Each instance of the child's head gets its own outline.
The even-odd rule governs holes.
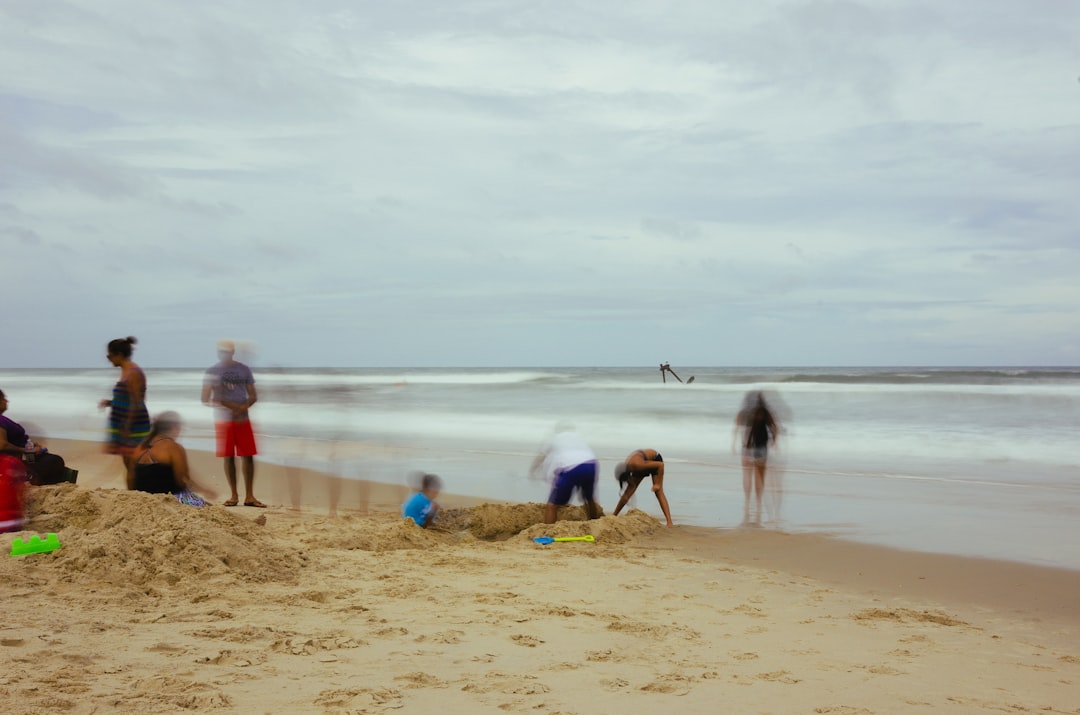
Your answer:
[[[442,488],[442,481],[437,475],[431,474],[424,474],[421,479],[420,484],[420,491],[424,493],[428,498],[433,498],[438,495]]]

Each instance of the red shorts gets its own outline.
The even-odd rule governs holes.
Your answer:
[[[215,428],[217,443],[217,457],[251,457],[257,454],[255,440],[250,420],[215,422]]]

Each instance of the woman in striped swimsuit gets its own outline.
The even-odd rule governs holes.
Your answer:
[[[150,434],[150,420],[145,403],[146,381],[143,371],[131,358],[136,339],[131,337],[109,341],[106,357],[112,365],[121,368],[120,378],[113,389],[112,400],[101,400],[99,408],[110,408],[105,453],[121,455],[127,476],[131,474],[133,450]],[[132,488],[130,477],[126,477],[128,488]]]

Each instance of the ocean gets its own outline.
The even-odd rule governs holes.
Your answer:
[[[254,365],[260,398],[252,413],[263,460],[320,468],[344,477],[399,483],[417,470],[438,473],[452,493],[510,501],[545,501],[547,484],[526,478],[531,459],[559,421],[571,421],[601,460],[600,502],[609,513],[618,498],[613,466],[636,448],[657,448],[667,463],[665,487],[676,523],[725,528],[739,527],[743,516],[742,470],[733,439],[734,418],[748,390],[765,390],[783,426],[778,449],[770,452],[767,528],[820,532],[908,549],[1007,559],[1080,570],[1080,368],[780,368],[674,367],[685,383],[661,379],[658,368],[283,369]],[[0,385],[10,400],[8,416],[50,437],[97,440],[103,437],[106,414],[96,408],[98,400],[108,397],[119,371],[108,369],[0,370]],[[177,410],[186,420],[183,442],[190,448],[212,449],[212,411],[199,403],[202,369],[146,369],[150,412]],[[656,501],[643,486],[633,505],[659,517]]]

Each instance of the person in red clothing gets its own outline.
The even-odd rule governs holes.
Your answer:
[[[222,505],[237,506],[239,499],[237,484],[235,457],[241,458],[245,490],[244,506],[266,508],[265,504],[256,499],[253,491],[254,469],[254,457],[257,453],[255,439],[249,416],[249,409],[257,400],[254,376],[249,367],[234,359],[236,345],[230,340],[221,340],[218,345],[219,362],[207,369],[202,390],[202,403],[216,407],[215,423],[217,440],[217,456],[223,458],[227,480],[231,491],[231,497]]]
[[[27,446],[28,438],[24,429],[17,423],[3,415],[8,405],[6,397],[0,390],[0,532],[21,531],[24,523],[24,502],[26,485],[28,477],[22,457],[28,453]]]

